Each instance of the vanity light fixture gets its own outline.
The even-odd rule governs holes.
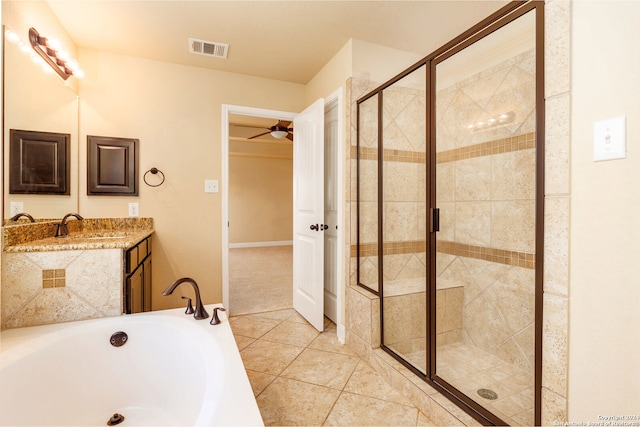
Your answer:
[[[509,111],[483,121],[479,121],[466,127],[473,132],[477,132],[487,130],[511,123],[515,120],[515,111]]]
[[[67,53],[61,49],[60,43],[58,41],[41,36],[36,29],[32,27],[29,31],[29,40],[33,49],[42,59],[47,64],[64,80],[66,80],[73,75],[79,78],[83,78],[84,74],[75,60],[71,59]]]

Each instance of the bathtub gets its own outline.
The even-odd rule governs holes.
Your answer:
[[[91,320],[7,330],[2,332],[0,342],[0,425],[105,426],[116,413],[125,416],[119,426],[169,426],[264,425],[226,316],[221,312],[221,324],[213,326],[206,320],[195,320],[192,315],[184,315],[184,308]],[[122,330],[129,336],[123,346],[115,347],[110,342],[111,334]],[[214,306],[208,306],[207,310],[211,315]]]

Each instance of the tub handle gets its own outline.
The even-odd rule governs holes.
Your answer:
[[[212,319],[210,322],[211,325],[216,325],[221,323],[221,321],[219,318],[218,314],[218,310],[221,311],[227,311],[222,307],[215,307],[213,310],[213,314]]]
[[[195,311],[193,307],[191,298],[184,296],[180,297],[183,299],[187,299],[188,300],[186,309],[185,314],[193,314]]]

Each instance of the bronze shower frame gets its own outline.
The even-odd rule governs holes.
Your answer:
[[[536,201],[535,248],[536,252],[535,273],[535,304],[534,421],[535,425],[541,425],[542,361],[543,280],[544,262],[544,172],[545,152],[544,47],[544,1],[529,1],[513,1],[454,39],[356,101],[357,105],[357,175],[360,176],[360,104],[376,96],[378,104],[378,237],[383,235],[382,201],[383,177],[383,132],[382,125],[383,91],[403,78],[425,66],[427,94],[426,122],[427,148],[426,156],[427,172],[427,199],[430,212],[436,207],[435,146],[436,133],[435,126],[435,67],[439,63],[530,11],[535,11],[536,17],[535,30],[536,98]],[[427,349],[428,361],[425,374],[419,370],[384,344],[383,252],[383,243],[379,238],[377,251],[378,263],[378,290],[373,290],[360,282],[360,187],[358,183],[357,188],[357,280],[358,285],[380,297],[381,348],[475,419],[486,425],[506,425],[504,421],[438,376],[436,372],[436,286],[427,286]],[[426,238],[427,243],[426,252],[428,285],[435,284],[436,238],[432,215]]]

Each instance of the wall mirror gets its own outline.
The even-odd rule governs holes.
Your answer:
[[[17,44],[8,41],[4,35],[6,28],[3,27],[4,60],[3,64],[4,102],[4,123],[3,130],[4,168],[3,187],[4,195],[3,218],[9,218],[11,214],[11,202],[23,202],[24,210],[37,219],[62,217],[69,212],[76,212],[78,208],[78,98],[77,93],[56,74],[48,74],[32,62],[28,54],[21,51]],[[10,194],[9,189],[9,145],[11,129],[68,134],[70,143],[69,162],[70,180],[69,185],[70,189],[69,194],[56,195]],[[19,34],[22,41],[28,45],[28,33]]]

